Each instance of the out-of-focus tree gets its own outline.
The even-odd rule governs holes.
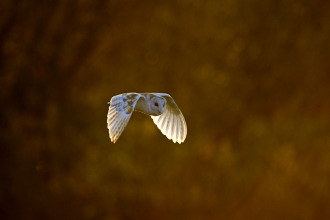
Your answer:
[[[272,0],[224,1],[206,0],[134,1],[104,0],[100,1],[82,0],[65,1],[5,0],[0,3],[0,138],[0,219],[280,219],[329,219],[330,173],[330,62],[330,2],[319,0],[313,1],[295,0],[279,1]],[[150,118],[135,113],[115,146],[110,142],[106,127],[107,102],[116,94],[134,92],[164,92],[172,95],[182,110],[188,125],[188,137],[182,145],[174,144],[161,134]]]

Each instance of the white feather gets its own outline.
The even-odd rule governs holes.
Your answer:
[[[112,142],[116,142],[125,128],[131,116],[133,111],[139,111],[151,116],[155,124],[166,137],[174,142],[183,143],[187,135],[187,126],[184,118],[180,110],[170,95],[163,93],[126,93],[115,96],[111,99],[107,117],[107,126],[109,130],[109,135]]]
[[[140,94],[132,93],[126,93],[128,94],[123,94],[115,96],[111,99],[107,117],[107,125],[109,132],[109,136],[111,140],[111,141],[115,143],[118,139],[126,126],[131,116],[133,111],[129,111],[130,108],[134,110],[136,104],[138,100],[141,96]]]
[[[158,116],[151,116],[154,122],[161,131],[168,139],[172,139],[174,143],[178,142],[179,144],[183,142],[184,142],[185,139],[187,134],[187,126],[184,118],[180,110],[176,104],[171,96],[167,94],[157,93],[155,94],[165,98],[167,102],[166,103],[166,108],[162,115]],[[173,132],[177,132],[174,136]]]

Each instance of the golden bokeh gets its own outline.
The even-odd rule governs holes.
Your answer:
[[[0,126],[1,143],[0,152],[0,219],[227,219],[330,219],[330,2],[319,0],[313,1],[209,0],[129,1],[109,0],[49,1],[4,0],[0,4],[0,99],[1,103]],[[159,131],[150,117],[135,112],[119,140],[114,144],[110,141],[106,125],[108,103],[111,97],[124,92],[154,92],[169,93],[181,109],[188,125],[187,140],[182,144],[174,144]]]

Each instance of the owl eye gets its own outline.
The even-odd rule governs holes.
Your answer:
[[[159,106],[158,103],[154,103],[154,104],[157,108]]]

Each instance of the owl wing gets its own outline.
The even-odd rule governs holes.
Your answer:
[[[178,142],[179,144],[183,142],[185,139],[187,135],[187,127],[186,122],[179,108],[171,96],[167,94],[163,93],[153,93],[156,95],[162,97],[166,99],[166,107],[164,111],[161,115],[157,116],[151,116],[154,122],[161,131],[168,139],[172,139],[174,143]]]
[[[141,96],[140,94],[136,93],[124,93],[126,94],[122,94],[112,97],[109,108],[107,118],[107,125],[109,132],[109,134],[111,141],[115,143],[118,139],[126,126],[133,112],[137,102]]]

